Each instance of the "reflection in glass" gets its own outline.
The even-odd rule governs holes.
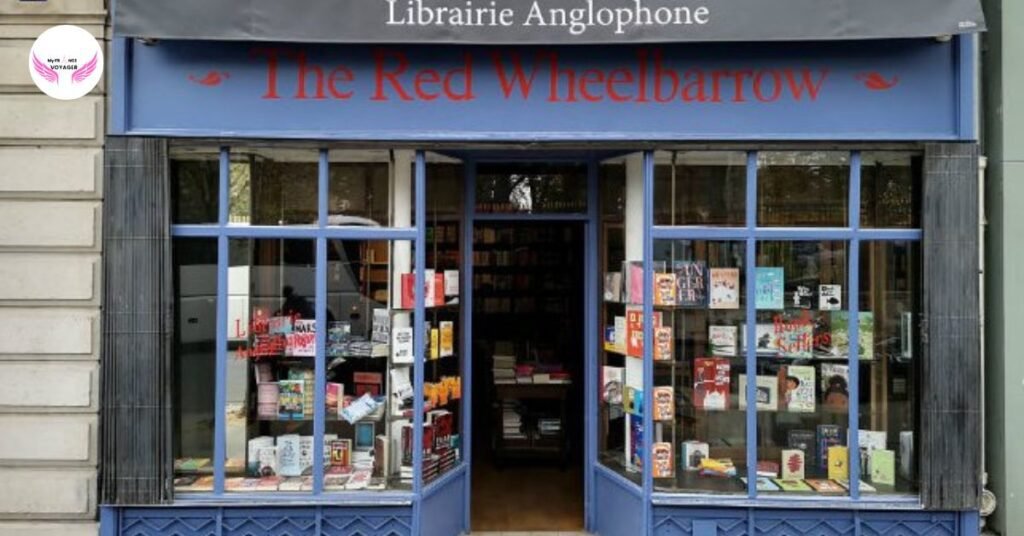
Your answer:
[[[756,378],[758,439],[757,452],[758,469],[764,476],[777,475],[759,484],[759,493],[781,493],[789,495],[845,495],[849,484],[849,454],[847,446],[849,391],[849,316],[847,312],[847,243],[842,241],[810,242],[758,242],[755,288],[757,373]],[[749,379],[741,378],[741,390]],[[741,395],[741,403],[745,405],[745,396]]]
[[[176,224],[216,224],[218,219],[219,181],[219,151],[214,148],[176,147],[171,148],[170,157],[170,177],[172,193],[172,221]]]
[[[668,472],[659,471],[655,461],[655,487],[662,491],[690,491],[746,494],[746,419],[740,405],[739,379],[746,371],[740,336],[744,331],[745,243],[680,240],[660,240],[655,242],[654,271],[655,338],[653,410],[655,447],[670,453],[672,462]]]
[[[216,239],[200,238],[176,238],[173,243],[175,305],[176,315],[174,338],[174,369],[173,402],[176,409],[173,434],[174,486],[176,492],[213,491],[213,460],[216,352],[216,286],[217,252]]]
[[[864,152],[861,157],[861,227],[903,228],[920,227],[920,212],[923,158],[920,154],[901,152]]]
[[[318,168],[318,150],[308,149],[232,148],[230,154],[229,189],[229,222],[233,224],[272,225],[313,225],[317,224]]]
[[[390,212],[393,207],[390,191],[392,181],[390,176],[389,151],[343,150],[331,150],[329,154],[328,189],[328,225],[387,226],[393,224]]]
[[[859,431],[861,458],[861,478],[880,493],[915,493],[919,488],[917,465],[917,425],[919,418],[919,388],[917,380],[921,357],[919,330],[921,307],[921,253],[920,242],[866,242],[861,244],[860,269],[860,306],[862,318],[859,325],[869,330],[858,338],[867,349],[861,353],[859,378],[860,392]]]
[[[746,154],[742,152],[700,152],[696,151],[672,152],[656,152],[655,181],[655,225],[719,225],[740,226],[745,225]]]
[[[805,227],[809,226],[832,227],[844,227],[848,224],[849,154],[844,152],[763,152],[758,154],[757,226]]]
[[[227,366],[225,419],[226,435],[225,492],[312,492],[314,380],[316,350],[315,307],[315,249],[313,240],[234,239],[229,241],[228,298],[228,326],[229,354]]]
[[[586,211],[587,167],[581,164],[480,164],[477,169],[476,201],[477,212],[488,213],[501,212],[534,213],[569,212],[578,213]]]

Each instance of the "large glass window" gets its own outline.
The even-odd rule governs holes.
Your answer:
[[[176,300],[174,456],[176,491],[184,495],[199,493],[282,493],[304,495],[362,490],[414,490],[414,459],[421,457],[424,484],[461,463],[460,252],[461,167],[451,159],[431,157],[426,172],[438,177],[426,193],[428,236],[421,292],[415,286],[414,152],[242,147],[229,149],[174,148],[170,165],[175,177],[174,254]],[[425,360],[422,399],[416,393],[416,357]],[[416,299],[423,299],[425,318],[416,318]],[[227,207],[219,207],[222,184],[226,188]],[[421,451],[412,439],[422,435]]]

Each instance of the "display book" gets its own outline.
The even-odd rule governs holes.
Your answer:
[[[350,322],[329,322],[325,344],[327,379],[325,386],[325,417],[338,432],[323,434],[324,489],[330,491],[346,489],[385,489],[389,479],[402,483],[399,453],[403,452],[398,427],[411,420],[413,391],[410,375],[413,356],[412,328],[392,326],[397,309],[375,308],[365,336],[353,334]],[[242,449],[229,448],[225,466],[225,490],[229,492],[250,491],[311,491],[314,436],[297,433],[276,433],[285,430],[272,426],[275,422],[311,422],[314,416],[316,336],[315,321],[293,315],[271,314],[254,309],[247,339],[235,351],[236,357],[250,362],[250,411],[262,435],[248,439]],[[432,427],[453,430],[446,404],[461,397],[461,377],[444,375],[424,383],[425,408]],[[185,457],[174,460],[176,491],[213,491],[213,465],[209,458]],[[425,333],[436,333],[424,353],[427,360],[454,354],[454,321],[425,322]],[[459,458],[458,434],[446,433],[430,448],[446,460]],[[458,294],[457,271],[442,292]],[[239,435],[245,435],[245,423],[241,421]],[[438,464],[439,469],[447,469],[449,464]],[[284,428],[295,432],[294,425]]]
[[[757,269],[756,309],[785,310],[789,304],[797,313],[775,315],[772,324],[758,326],[756,351],[759,357],[811,359],[845,359],[849,352],[848,314],[841,310],[841,286],[832,284],[813,286],[801,284],[786,292],[783,268],[770,267]],[[848,400],[849,365],[822,362],[820,383],[815,365],[776,363],[773,376],[757,375],[755,388],[757,411],[785,411],[797,413],[816,413],[819,395],[825,411],[846,412]],[[759,461],[757,488],[762,491],[808,491],[823,494],[846,493],[849,475],[842,472],[848,460],[844,440],[839,441],[830,425],[821,425],[818,432],[826,441],[812,457],[829,478],[803,478],[804,450],[787,450],[779,461]],[[739,270],[711,271],[698,261],[676,262],[672,273],[655,273],[653,279],[654,304],[660,306],[723,308],[739,308]],[[746,326],[712,325],[708,327],[708,355],[694,359],[694,408],[711,411],[730,408],[730,358],[742,355]],[[884,440],[862,444],[862,477],[861,490],[868,493],[894,486],[895,451],[885,449]],[[684,442],[680,454],[680,465],[703,476],[736,477],[736,470],[730,459],[712,458],[707,442],[693,440]],[[628,262],[622,273],[612,273],[605,279],[605,301],[643,302],[632,297],[642,286],[642,270]],[[623,398],[628,408],[631,392],[622,386],[621,371],[615,367],[604,367],[602,374],[602,400],[610,405]],[[669,386],[655,386],[652,398],[653,420],[657,421],[674,419],[674,389]],[[654,477],[665,478],[674,476],[671,442],[655,442],[651,447]],[[859,313],[859,359],[873,359],[873,320],[871,312]],[[630,321],[628,308],[624,331],[621,319],[606,329],[605,348],[610,351],[622,351],[622,333],[630,333],[632,325],[642,328],[642,317]],[[912,432],[901,432],[900,472],[909,478],[912,466]],[[746,375],[739,373],[736,393],[740,410],[746,408]],[[884,436],[885,432],[861,431],[861,438]],[[633,355],[630,335],[625,336],[626,355]],[[816,308],[825,315],[812,316],[811,311]],[[655,324],[660,325],[660,317],[655,312]],[[635,346],[642,350],[642,337]],[[701,288],[705,280],[710,288]]]

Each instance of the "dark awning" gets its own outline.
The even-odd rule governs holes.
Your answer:
[[[979,0],[118,0],[115,9],[115,34],[119,36],[179,39],[244,40],[300,42],[384,43],[562,44],[643,42],[821,40],[926,37],[984,31],[984,20]]]

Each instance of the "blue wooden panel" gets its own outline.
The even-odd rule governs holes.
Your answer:
[[[317,510],[313,508],[235,508],[223,510],[222,536],[317,536]]]
[[[653,534],[657,536],[743,536],[748,534],[748,517],[747,510],[741,509],[709,509],[687,508],[654,508]]]
[[[957,515],[952,513],[934,513],[930,512],[904,513],[897,515],[890,513],[865,512],[861,514],[861,536],[956,536]]]
[[[189,536],[219,536],[217,510],[213,508],[181,508],[159,509],[120,509],[120,522],[118,527],[117,536],[164,536],[168,535]]]
[[[855,527],[856,523],[852,512],[820,511],[757,511],[754,517],[754,529],[752,534],[758,536],[841,536],[854,535],[856,531]]]
[[[321,521],[321,536],[402,536],[412,534],[412,517],[410,508],[389,508],[368,507],[364,508],[325,509]]]
[[[642,533],[644,522],[644,502],[641,488],[615,475],[609,474],[608,470],[599,466],[595,472],[595,480],[594,527],[596,534],[603,536],[635,536]]]
[[[439,483],[437,487],[429,487],[421,502],[420,513],[421,517],[420,528],[420,534],[424,536],[455,536],[463,532],[465,517],[465,488],[467,484],[466,471],[460,468],[458,476]]]
[[[366,140],[489,140],[782,139],[947,140],[971,137],[972,131],[963,120],[960,41],[918,40],[788,44],[784,43],[540,48],[439,46],[377,47],[346,45],[276,45],[222,42],[162,41],[152,46],[130,41],[114,49],[127,64],[126,79],[111,108],[124,112],[112,125],[113,133]]]

